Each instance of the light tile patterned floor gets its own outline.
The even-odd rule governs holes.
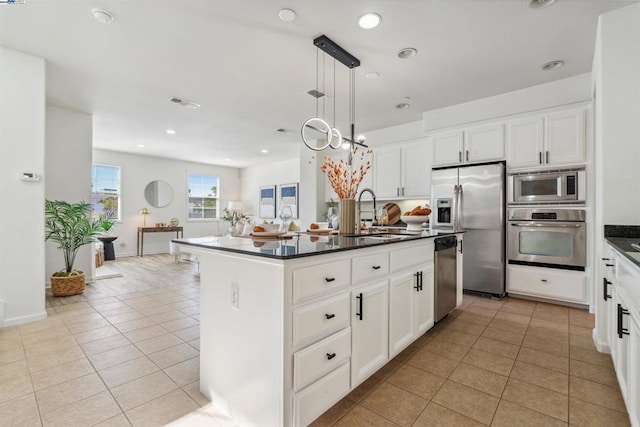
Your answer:
[[[194,264],[174,263],[171,255],[122,258],[108,264],[124,276],[101,280],[88,286],[83,295],[61,298],[47,297],[49,319],[16,327],[0,329],[0,426],[150,426],[172,424],[217,426],[231,423],[214,411],[199,390],[199,282]],[[465,295],[464,304],[318,419],[315,426],[556,426],[627,426],[628,419],[609,356],[596,352],[590,339],[594,317],[582,310],[507,298],[499,302]]]

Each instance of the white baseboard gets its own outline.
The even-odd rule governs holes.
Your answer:
[[[600,341],[597,337],[596,331],[595,327],[592,331],[592,339],[596,348],[597,351],[602,353],[609,354],[611,353],[609,346],[607,342],[604,342]]]
[[[46,311],[44,311],[39,313],[25,316],[22,316],[5,319],[4,322],[3,327],[5,327],[17,325],[32,322],[46,319],[48,316]]]

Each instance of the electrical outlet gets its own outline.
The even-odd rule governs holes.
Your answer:
[[[231,291],[230,296],[231,302],[231,306],[236,309],[239,309],[239,285],[236,283],[232,283],[231,286]]]

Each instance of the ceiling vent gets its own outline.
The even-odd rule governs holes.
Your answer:
[[[192,101],[182,99],[180,98],[174,97],[170,99],[170,102],[186,107],[187,107],[194,110],[201,107],[201,105]]]
[[[318,99],[325,96],[325,94],[324,93],[314,89],[312,89],[306,92],[306,93],[317,99]]]

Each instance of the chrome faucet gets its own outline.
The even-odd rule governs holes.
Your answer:
[[[359,193],[357,202],[356,207],[356,234],[361,234],[361,220],[360,215],[361,211],[360,207],[362,194],[368,191],[372,195],[373,199],[373,222],[376,218],[376,197],[374,192],[369,188],[364,188]]]

